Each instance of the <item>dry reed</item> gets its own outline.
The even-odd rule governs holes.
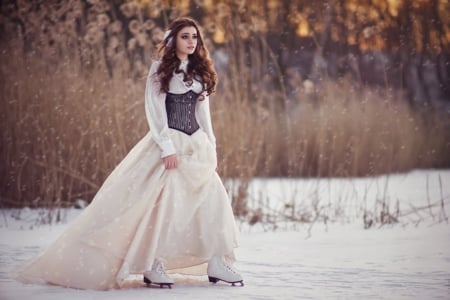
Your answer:
[[[66,1],[59,11],[36,11],[23,7],[22,16],[26,16],[26,39],[13,24],[3,23],[4,29],[12,31],[1,40],[0,77],[2,142],[0,152],[1,205],[6,206],[35,206],[52,208],[70,205],[77,198],[91,199],[105,178],[148,129],[143,108],[145,77],[157,43],[161,38],[163,31],[150,20],[144,21],[142,11],[130,4],[114,8],[102,1],[93,1],[91,6],[79,1]],[[300,88],[288,101],[280,69],[274,83],[265,75],[273,53],[260,35],[248,46],[235,39],[225,50],[229,57],[228,69],[221,73],[218,93],[212,97],[212,115],[218,141],[219,171],[224,178],[240,178],[240,187],[232,197],[236,215],[246,215],[246,188],[250,179],[256,176],[365,176],[382,173],[405,171],[416,168],[450,167],[450,133],[448,121],[438,117],[432,112],[416,112],[399,96],[368,88],[356,88],[346,79],[336,82],[326,80],[312,89]],[[67,14],[66,22],[52,28],[45,18],[49,13],[52,20],[60,12]],[[293,85],[303,87],[305,81],[292,77]],[[128,23],[119,21],[120,10]],[[80,21],[82,33],[73,25]],[[45,24],[40,27],[32,25],[41,21]],[[82,19],[83,11],[87,13],[87,19]],[[41,32],[42,27],[51,33]]]

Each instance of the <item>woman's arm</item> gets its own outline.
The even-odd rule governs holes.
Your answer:
[[[145,108],[147,120],[149,124],[152,137],[159,146],[161,150],[161,156],[162,158],[174,155],[176,151],[172,141],[169,135],[169,131],[167,119],[167,114],[165,104],[166,93],[160,93],[160,83],[157,77],[156,72],[160,63],[158,60],[152,63],[147,79],[145,94]]]
[[[197,101],[196,114],[197,120],[199,124],[200,127],[204,130],[208,137],[211,143],[216,147],[216,140],[213,129],[212,125],[210,109],[209,100],[209,96],[205,95],[205,99],[201,101]]]

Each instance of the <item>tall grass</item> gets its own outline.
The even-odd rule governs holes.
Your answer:
[[[238,96],[230,87],[230,78],[222,77],[221,85],[211,101],[213,121],[218,141],[219,171],[224,178],[250,179],[255,176],[362,176],[421,168],[449,167],[449,125],[431,113],[422,113],[412,110],[405,101],[388,98],[367,88],[356,90],[345,80],[337,83],[331,81],[323,83],[319,90],[310,94],[300,91],[296,102],[286,103],[287,109],[280,105],[267,106],[268,98],[276,102],[279,92],[242,93]],[[125,76],[110,78],[106,71],[100,68],[86,72],[69,62],[51,66],[37,59],[21,60],[4,50],[1,58],[1,115],[2,137],[1,158],[2,204],[7,205],[23,205],[54,206],[64,205],[78,197],[90,199],[108,174],[130,149],[148,130],[144,109],[144,94],[145,80],[131,80]]]
[[[336,80],[326,79],[316,86],[308,80],[302,80],[300,76],[293,76],[289,79],[292,86],[298,87],[289,98],[285,96],[285,92],[274,86],[273,82],[265,82],[264,71],[268,67],[253,63],[249,67],[237,59],[232,61],[230,69],[240,70],[221,78],[221,88],[214,104],[214,118],[222,146],[219,151],[224,163],[222,170],[226,177],[279,176],[327,177],[332,176],[369,176],[383,173],[402,172],[417,168],[441,168],[450,166],[450,120],[431,110],[415,110],[400,91],[356,85],[346,78]],[[261,52],[251,50],[252,56],[260,56]],[[253,73],[263,74],[255,79]],[[236,89],[236,78],[239,83]]]
[[[88,24],[81,23],[87,30],[83,39],[79,38],[72,23],[75,19],[66,18],[66,23],[50,28],[51,34],[39,33],[39,27],[26,27],[28,36],[24,39],[12,24],[2,24],[11,32],[0,41],[0,124],[2,129],[0,181],[0,203],[4,206],[36,206],[53,208],[68,205],[78,198],[91,199],[109,173],[124,157],[130,149],[148,130],[144,109],[145,74],[149,67],[149,58],[154,56],[154,46],[163,32],[149,20],[145,21],[137,8],[130,4],[119,6],[129,20],[129,37],[118,23],[118,8],[96,2],[88,10],[85,3],[73,0],[64,3],[73,18],[78,18],[88,11]],[[279,70],[274,82],[266,74],[274,54],[261,37],[248,46],[236,38],[225,50],[229,56],[228,69],[220,74],[218,92],[211,100],[213,123],[218,140],[219,171],[223,178],[240,178],[241,185],[233,197],[235,213],[246,214],[246,188],[250,179],[256,176],[364,176],[382,173],[405,171],[415,168],[450,167],[450,123],[432,112],[419,112],[412,109],[402,97],[391,92],[363,87],[357,88],[344,78],[337,82],[325,80],[318,85],[311,87],[299,77],[291,76],[289,85],[299,87],[291,97],[286,96],[284,78]],[[55,12],[39,12],[39,16],[28,6],[21,14],[44,22],[46,14]],[[106,13],[117,17],[109,19]]]
[[[143,81],[134,82],[126,78],[110,78],[106,72],[100,68],[90,72],[83,72],[77,65],[69,63],[50,66],[46,63],[34,58],[23,60],[15,58],[5,50],[1,58],[1,92],[2,160],[1,176],[2,183],[2,202],[8,205],[29,205],[48,206],[63,205],[77,197],[90,198],[96,191],[102,181],[136,141],[148,128],[142,115],[144,85]]]

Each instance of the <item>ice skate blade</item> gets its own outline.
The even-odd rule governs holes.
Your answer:
[[[154,285],[159,285],[160,288],[164,288],[162,287],[167,286],[170,290],[172,287],[173,283],[159,283],[153,282]],[[152,282],[146,277],[145,278],[145,275],[143,280],[145,284],[146,282],[147,287],[151,287]]]
[[[232,286],[236,286],[234,285],[240,283],[240,286],[244,286],[243,280],[240,281],[230,282],[219,278],[208,276],[209,280],[209,282],[211,282],[215,284],[216,283],[219,281],[221,281],[232,284]]]

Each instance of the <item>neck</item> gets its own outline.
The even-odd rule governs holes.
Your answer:
[[[181,55],[177,53],[178,60],[179,59],[181,60],[179,61],[184,61],[188,60],[188,55]]]

